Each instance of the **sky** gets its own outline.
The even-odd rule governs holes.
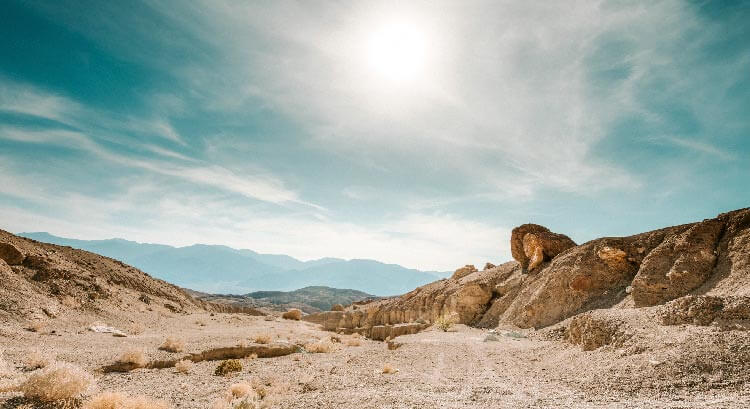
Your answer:
[[[604,236],[620,236],[703,219],[750,204],[750,2],[668,1],[266,1],[200,0],[179,2],[25,1],[5,0],[0,10],[0,228],[14,232],[39,231],[81,239],[119,238],[172,245],[219,244],[310,259],[322,257],[369,258],[420,269],[448,271],[469,263],[510,261],[509,238],[512,227],[533,221],[581,242]]]

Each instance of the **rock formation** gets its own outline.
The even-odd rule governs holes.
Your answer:
[[[511,240],[511,251],[513,258],[519,262],[523,270],[534,271],[542,262],[550,260],[562,252],[576,245],[570,238],[562,234],[554,233],[545,227],[534,224],[525,224],[512,229]]]
[[[542,226],[527,224],[514,229],[511,238],[511,251],[516,261],[479,271],[469,265],[458,269],[450,279],[433,282],[401,296],[359,305],[357,309],[311,315],[304,319],[322,324],[329,330],[369,334],[374,327],[385,326],[377,334],[419,330],[444,315],[455,315],[459,323],[483,327],[511,325],[523,328],[546,328],[576,315],[569,325],[569,338],[589,349],[619,338],[617,320],[597,315],[577,315],[598,309],[631,310],[635,307],[659,305],[674,299],[679,299],[661,307],[673,312],[665,322],[705,322],[709,320],[737,324],[738,320],[750,324],[750,302],[740,296],[750,296],[750,209],[741,209],[701,222],[665,228],[632,236],[599,238],[577,246],[566,236],[551,232]],[[710,298],[678,298],[685,296],[706,296]]]

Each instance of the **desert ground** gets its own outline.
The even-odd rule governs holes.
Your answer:
[[[48,320],[34,332],[21,325],[5,324],[0,329],[4,358],[20,378],[25,375],[24,363],[31,355],[76,364],[94,376],[95,382],[84,395],[91,396],[104,392],[120,392],[128,396],[142,395],[164,401],[176,408],[210,408],[223,398],[232,384],[247,383],[267,390],[264,400],[269,407],[290,408],[504,408],[546,408],[555,407],[588,408],[738,408],[750,406],[750,389],[743,383],[718,388],[682,387],[655,375],[653,368],[669,357],[660,355],[659,350],[631,356],[615,350],[582,351],[580,347],[548,338],[548,333],[514,329],[484,330],[457,324],[445,333],[434,326],[417,334],[400,336],[394,339],[397,349],[388,349],[388,343],[324,331],[317,325],[309,322],[225,313],[202,313],[182,315],[146,311],[112,325],[127,331],[141,333],[121,338],[87,329],[97,323],[86,317]],[[126,351],[141,350],[148,360],[164,360],[221,347],[250,346],[267,335],[270,345],[290,343],[302,346],[297,352],[274,358],[243,358],[241,371],[222,376],[214,375],[219,360],[196,362],[187,373],[180,373],[175,368],[137,369],[127,372],[104,372],[102,368],[113,363]],[[2,408],[35,407],[16,392],[0,394]],[[158,349],[168,336],[184,345],[182,352],[172,353]],[[304,344],[321,343],[330,348],[329,352],[314,353],[305,351]],[[609,373],[601,368],[626,369],[634,373]],[[394,373],[383,373],[386,366],[398,370]]]

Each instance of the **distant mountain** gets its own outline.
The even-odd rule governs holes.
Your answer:
[[[169,245],[141,243],[120,239],[94,240],[81,240],[58,237],[45,232],[19,233],[20,236],[36,240],[85,250],[123,261],[159,278],[183,287],[209,293],[241,294],[259,290],[280,291],[291,291],[311,286],[323,286],[339,288],[349,288],[380,296],[402,294],[416,287],[445,277],[448,273],[410,269],[394,264],[386,264],[372,260],[346,260],[335,258],[325,258],[308,261],[302,261],[287,255],[259,253],[248,249],[238,250],[226,246],[198,244],[184,247],[173,247]]]

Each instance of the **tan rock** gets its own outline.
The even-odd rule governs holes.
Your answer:
[[[513,229],[511,237],[511,251],[513,256],[521,265],[524,270],[532,271],[544,262],[552,259],[562,252],[576,245],[570,238],[565,235],[551,232],[545,227],[533,224],[526,224]]]
[[[468,275],[478,271],[474,265],[467,265],[465,266],[460,268],[455,271],[451,278],[455,280],[460,279]]]
[[[339,304],[335,304],[331,307],[331,311],[344,311],[344,309],[343,305]]]
[[[22,264],[26,257],[17,247],[12,244],[8,243],[0,243],[0,259],[4,260],[8,265],[18,265]]]

